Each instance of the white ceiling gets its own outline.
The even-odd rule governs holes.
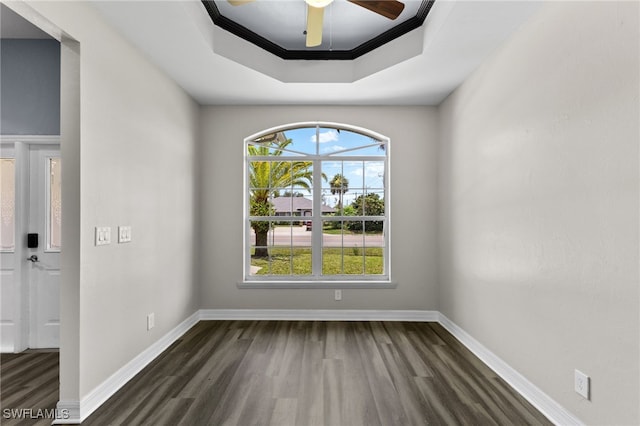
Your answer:
[[[205,105],[248,104],[323,104],[346,105],[437,105],[454,89],[534,12],[541,4],[525,1],[463,1],[437,0],[424,24],[422,53],[373,74],[358,73],[342,82],[319,82],[327,75],[354,72],[344,67],[377,67],[377,56],[397,55],[402,49],[402,39],[397,39],[392,51],[371,52],[356,60],[355,64],[336,63],[343,61],[286,61],[267,53],[247,42],[214,27],[200,1],[149,1],[139,2],[119,1],[95,2],[96,6],[109,21],[174,79],[198,102]],[[300,83],[286,77],[281,81],[265,74],[265,66],[280,67],[286,70],[288,76],[311,76]],[[233,59],[214,52],[232,44],[230,50],[238,56],[247,53],[244,60]],[[411,39],[411,32],[402,38]]]
[[[542,2],[522,1],[467,1],[437,0],[422,28],[414,31],[353,61],[285,61],[213,25],[200,0],[122,1],[97,1],[92,3],[109,22],[202,105],[307,104],[332,105],[437,105],[449,94],[524,22],[539,8]],[[257,0],[262,1],[304,1],[300,0]]]
[[[0,37],[4,39],[50,39],[50,36],[30,23],[5,5],[0,3]]]

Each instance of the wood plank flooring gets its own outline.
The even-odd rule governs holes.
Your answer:
[[[406,425],[550,425],[549,421],[521,397],[437,323],[385,322],[247,321],[202,321],[196,325],[135,377],[86,420],[82,425],[283,425],[309,426]],[[6,388],[2,388],[2,398],[4,406]]]
[[[52,416],[59,398],[59,351],[28,351],[18,354],[0,354],[0,424],[4,426],[23,425],[50,425]],[[37,410],[48,410],[49,418],[47,418],[47,413]]]

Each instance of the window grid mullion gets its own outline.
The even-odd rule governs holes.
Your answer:
[[[342,222],[341,231],[342,229],[341,236],[340,258],[341,260],[341,273],[345,275],[345,269],[344,265],[345,261],[344,256],[345,258],[344,241],[344,219]],[[340,206],[339,215],[344,218],[344,194],[342,191],[340,194]],[[341,161],[340,166],[340,173],[344,178],[344,161]],[[345,185],[341,185],[341,188]]]
[[[321,193],[322,183],[321,185],[322,173],[321,162],[317,158],[320,154],[320,126],[316,124],[315,147],[315,151],[316,157],[313,161],[313,175],[312,186],[313,195],[312,212],[312,275],[316,278],[322,275],[322,229],[323,227],[321,209]]]
[[[319,277],[322,273],[322,229],[323,227],[321,209],[321,194],[322,186],[321,181],[322,177],[321,162],[318,160],[313,160],[313,185],[312,190],[313,194],[312,213],[312,275],[315,277]]]
[[[362,169],[362,187],[363,191],[362,198],[362,215],[365,216],[367,215],[367,207],[366,202],[368,193],[366,185],[366,161],[363,160],[361,163]],[[366,276],[366,248],[365,244],[366,240],[366,226],[367,222],[364,218],[362,221],[362,238],[361,242],[362,246],[362,274]]]

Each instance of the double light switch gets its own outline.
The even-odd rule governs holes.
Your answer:
[[[95,227],[95,245],[98,246],[111,244],[111,227]],[[118,243],[122,243],[131,242],[131,234],[132,236],[131,226],[118,226]]]
[[[121,243],[131,242],[131,226],[119,226],[118,229],[118,242]]]
[[[98,246],[103,245],[107,245],[111,243],[111,228],[109,227],[96,227],[95,230],[95,245]]]

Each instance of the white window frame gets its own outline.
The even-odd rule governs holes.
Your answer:
[[[51,160],[56,159],[61,160],[61,154],[54,155],[48,154],[43,157],[44,164],[39,166],[44,167],[45,189],[45,204],[46,208],[45,219],[45,243],[44,252],[51,253],[61,253],[61,248],[53,248],[51,244],[51,229],[52,225],[51,220],[51,210],[52,206],[51,193]]]
[[[16,216],[17,212],[17,194],[18,190],[17,185],[17,160],[15,154],[15,150],[12,144],[6,144],[2,143],[0,147],[0,158],[10,160],[14,160],[14,192],[13,190],[14,198],[14,213],[14,222],[13,226],[14,230],[14,243],[13,248],[8,248],[4,249],[0,247],[0,252],[6,254],[15,253],[16,249],[18,232],[17,234],[16,229],[15,225],[17,220]]]
[[[243,201],[243,281],[237,284],[241,288],[393,288],[397,285],[391,281],[391,208],[390,173],[390,138],[368,129],[341,123],[312,121],[293,123],[264,130],[245,138],[243,145],[244,168],[243,189],[245,193]],[[251,217],[249,213],[250,202],[249,179],[249,161],[272,161],[274,156],[258,157],[248,155],[248,145],[262,136],[294,129],[316,127],[316,137],[321,129],[339,129],[361,134],[372,138],[385,145],[385,156],[335,156],[321,155],[317,150],[314,155],[294,156],[286,156],[286,161],[313,161],[313,182],[312,193],[313,197],[312,234],[312,275],[267,276],[250,274],[251,258]],[[377,218],[385,221],[383,237],[384,262],[383,269],[385,274],[375,275],[322,275],[322,234],[313,230],[322,229],[322,222],[330,218],[321,215],[322,197],[322,173],[320,165],[323,161],[353,161],[383,161],[385,169],[383,185],[385,189],[385,215]],[[259,216],[262,221],[300,221],[300,216]],[[348,216],[352,220],[376,220],[377,216]]]

